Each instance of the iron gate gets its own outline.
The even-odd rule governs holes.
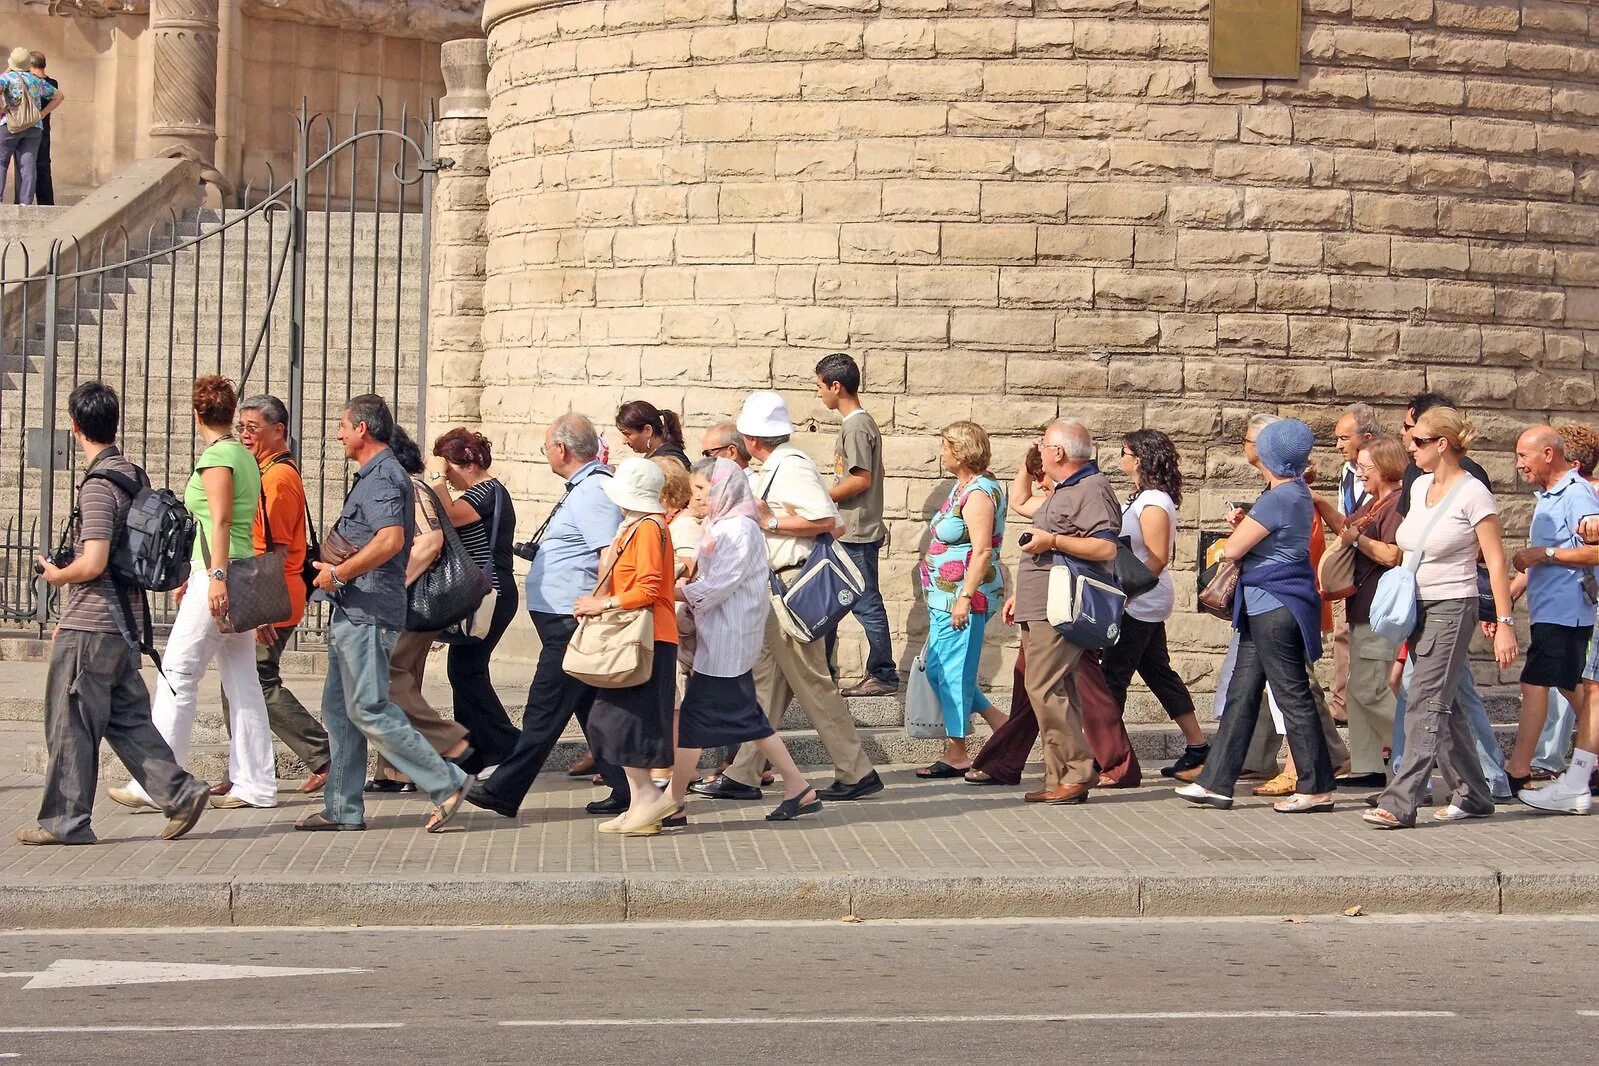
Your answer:
[[[346,459],[333,436],[349,396],[374,391],[386,395],[402,425],[419,428],[425,421],[429,228],[434,171],[433,114],[386,113],[380,101],[374,117],[314,115],[304,103],[296,115],[293,175],[282,181],[266,163],[261,180],[238,191],[233,207],[168,214],[140,235],[120,229],[86,252],[77,242],[52,242],[47,254],[17,239],[0,248],[0,428],[15,447],[0,463],[0,622],[13,629],[48,626],[57,611],[57,594],[33,574],[33,559],[56,543],[70,515],[80,459],[64,409],[66,396],[81,380],[100,379],[116,388],[122,402],[121,449],[149,472],[152,482],[181,492],[200,449],[190,399],[193,380],[204,373],[222,373],[239,384],[240,397],[269,392],[285,400],[313,517],[321,530],[337,515],[346,487]],[[152,602],[159,623],[169,624],[173,607],[165,596]],[[325,620],[313,610],[301,629],[319,631]]]

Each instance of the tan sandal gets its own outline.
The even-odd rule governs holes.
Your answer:
[[[439,833],[452,818],[465,806],[467,793],[476,781],[475,775],[469,774],[457,792],[441,803],[434,806],[424,827],[427,833]]]
[[[1296,775],[1282,772],[1276,776],[1262,784],[1253,788],[1252,795],[1264,797],[1279,797],[1293,795],[1297,789],[1298,780]]]

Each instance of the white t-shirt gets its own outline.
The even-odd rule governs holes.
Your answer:
[[[1135,555],[1146,565],[1150,565],[1151,557],[1143,535],[1140,519],[1141,512],[1147,507],[1154,506],[1164,510],[1169,518],[1172,538],[1171,543],[1175,544],[1177,525],[1177,511],[1171,497],[1162,490],[1148,489],[1140,493],[1123,511],[1121,535],[1128,537]],[[1159,575],[1157,586],[1127,603],[1126,613],[1137,620],[1149,623],[1165,622],[1173,613],[1175,594],[1169,564]]]
[[[1491,491],[1472,475],[1463,472],[1459,475],[1463,480],[1445,512],[1429,535],[1417,574],[1418,596],[1424,600],[1474,598],[1477,594],[1477,566],[1479,551],[1475,528],[1483,519],[1499,514],[1497,503]],[[1397,530],[1396,543],[1403,549],[1407,565],[1421,546],[1422,537],[1436,509],[1427,507],[1427,494],[1433,483],[1433,475],[1423,473],[1412,485],[1409,513]]]

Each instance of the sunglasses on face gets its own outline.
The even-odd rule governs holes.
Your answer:
[[[1418,447],[1425,447],[1444,439],[1442,436],[1432,436],[1428,437],[1418,436],[1412,436],[1412,442]]]

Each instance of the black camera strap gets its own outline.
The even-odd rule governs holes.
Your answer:
[[[567,482],[563,494],[527,543],[532,546],[540,544],[548,528],[555,517],[572,493],[587,477]],[[588,476],[598,476],[609,477],[613,476],[610,470],[600,466]]]

